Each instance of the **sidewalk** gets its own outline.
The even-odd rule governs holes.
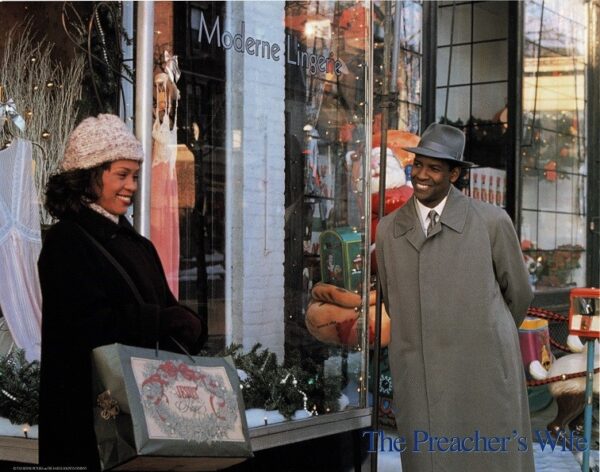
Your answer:
[[[548,446],[542,449],[539,443],[534,443],[533,447],[536,472],[581,472],[581,466],[572,452],[568,450],[563,451],[561,447],[557,446],[554,451]],[[532,430],[544,431],[547,425],[556,415],[557,410],[556,403],[553,401],[547,408],[531,414]],[[378,454],[378,472],[402,472],[399,452],[384,452]],[[598,463],[599,452],[596,450],[591,452],[590,465]],[[389,429],[384,429],[386,436],[394,438],[397,437],[397,433]],[[593,438],[598,436],[598,431],[593,431],[592,436]]]

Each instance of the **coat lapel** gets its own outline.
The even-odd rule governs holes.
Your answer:
[[[469,199],[464,195],[459,190],[452,186],[448,196],[448,199],[438,223],[430,236],[431,237],[438,233],[441,229],[442,224],[459,233],[462,233],[466,222],[469,205]]]
[[[420,226],[420,222],[417,213],[414,195],[409,202],[397,212],[395,219],[394,234],[395,239],[405,235],[408,242],[418,251],[420,251],[425,241],[439,233],[444,225],[461,234],[465,226],[468,210],[468,199],[459,190],[452,186],[448,196],[448,199],[439,221],[434,227],[429,236],[426,237]]]
[[[419,252],[426,239],[425,235],[421,229],[419,219],[416,211],[416,207],[413,196],[397,213],[395,218],[394,237],[397,238],[405,235],[407,239],[414,248]]]

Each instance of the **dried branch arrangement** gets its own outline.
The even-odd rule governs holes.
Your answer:
[[[33,157],[35,164],[35,181],[41,203],[48,178],[58,170],[59,163],[62,158],[68,135],[75,126],[78,110],[78,102],[81,96],[84,61],[81,55],[65,66],[51,59],[51,52],[54,45],[46,41],[34,41],[31,29],[31,20],[23,24],[14,26],[5,35],[0,52],[0,84],[4,91],[4,98],[0,97],[0,101],[13,99],[18,113],[25,119],[26,127],[22,132],[9,118],[0,129],[0,144],[4,146],[14,137],[21,137],[33,141]],[[41,221],[43,225],[52,223],[52,218],[40,204]]]

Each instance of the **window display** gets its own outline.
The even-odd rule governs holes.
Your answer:
[[[175,5],[176,32],[174,53],[178,56],[182,74],[177,86],[181,89],[178,117],[177,171],[181,249],[179,287],[181,301],[206,312],[209,320],[209,352],[231,349],[243,372],[244,395],[249,409],[265,412],[249,416],[251,428],[290,418],[297,419],[366,405],[366,366],[365,309],[369,287],[366,189],[367,99],[370,9],[366,3],[324,1],[282,2],[193,2]],[[352,326],[336,325],[336,332],[349,342],[333,343],[308,331],[306,321],[312,290],[320,281],[349,290],[359,301],[353,307]],[[260,388],[263,384],[282,386],[278,394]],[[185,205],[181,200],[182,194],[193,196]]]

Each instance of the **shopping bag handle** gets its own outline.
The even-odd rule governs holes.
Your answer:
[[[129,287],[137,301],[141,305],[145,303],[139,291],[130,277],[120,263],[87,231],[79,224],[75,222],[75,224],[79,229],[96,248],[103,254],[119,273]]]
[[[170,337],[170,338],[181,350],[191,361],[191,362],[195,364],[196,362],[192,355],[189,352],[175,337],[171,336]],[[157,352],[158,350],[158,341],[157,343]],[[157,354],[158,356],[158,351]]]

